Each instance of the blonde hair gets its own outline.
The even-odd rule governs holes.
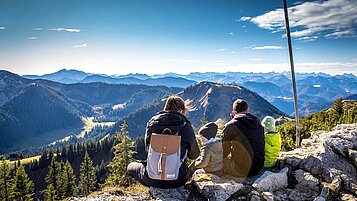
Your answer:
[[[175,96],[170,96],[167,100],[165,104],[164,109],[166,111],[173,111],[180,112],[184,113],[186,110],[185,101],[184,103],[183,99],[178,96],[174,95]]]

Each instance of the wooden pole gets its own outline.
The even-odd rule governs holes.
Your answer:
[[[296,147],[300,147],[300,123],[299,119],[297,95],[295,78],[295,74],[293,56],[292,47],[290,30],[289,21],[287,4],[287,0],[283,0],[284,10],[285,19],[286,33],[288,42],[289,58],[291,70],[291,76],[293,93],[295,110],[296,130]]]

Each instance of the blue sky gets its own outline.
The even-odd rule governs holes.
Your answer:
[[[177,73],[204,72],[210,71],[221,72],[231,71],[254,72],[288,71],[289,67],[282,11],[282,2],[278,0],[261,0],[257,1],[235,0],[127,0],[103,1],[58,1],[38,0],[34,1],[0,0],[0,68],[21,74],[41,74],[50,73],[64,68],[82,70],[88,72],[110,74],[145,73],[150,74],[173,72]],[[321,0],[319,1],[289,1],[295,63],[297,72],[321,72],[333,74],[352,73],[357,74],[357,0]]]

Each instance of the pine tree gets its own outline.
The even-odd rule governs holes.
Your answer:
[[[127,171],[127,167],[129,163],[133,161],[133,156],[135,152],[134,149],[134,144],[129,135],[127,129],[128,126],[125,121],[124,121],[122,125],[121,126],[121,132],[116,134],[115,136],[117,140],[117,143],[114,147],[114,156],[113,160],[109,163],[108,167],[111,173],[108,177],[105,182],[106,185],[113,186],[119,185],[120,186],[128,186],[132,184],[134,180],[133,179],[133,178],[128,175]]]
[[[73,144],[70,144],[68,149],[67,158],[68,156],[68,161],[71,162],[73,161],[75,156],[74,153],[74,148]]]
[[[17,169],[14,177],[12,183],[10,196],[11,200],[22,201],[29,201],[34,200],[33,195],[34,197],[34,183],[31,181],[26,172],[24,166],[20,165]]]
[[[93,168],[93,163],[89,156],[87,152],[85,152],[83,161],[80,167],[80,173],[79,190],[83,195],[87,195],[95,190],[95,186],[97,182],[97,180],[94,167]]]
[[[342,103],[343,99],[341,98],[339,98],[335,100],[333,105],[332,107],[337,113],[339,117],[342,113],[343,111],[343,101]]]
[[[60,198],[59,188],[58,188],[60,173],[60,164],[56,161],[56,157],[54,156],[53,155],[50,163],[48,167],[48,173],[45,179],[47,186],[45,190],[44,191],[45,196],[45,200],[59,200]]]
[[[0,200],[3,201],[7,201],[9,200],[10,188],[10,172],[7,164],[5,160],[6,159],[2,159],[0,170]]]
[[[200,123],[200,127],[201,127],[208,123],[208,121],[205,115],[201,118]]]
[[[75,184],[76,178],[71,165],[67,160],[65,164],[64,164],[60,180],[60,186],[62,197],[63,198],[72,197],[77,195],[78,189],[76,183]]]
[[[58,200],[57,196],[56,195],[56,191],[53,186],[52,184],[48,184],[45,191],[44,190],[45,201],[51,201]]]

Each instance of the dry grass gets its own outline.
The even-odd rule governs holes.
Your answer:
[[[134,196],[132,197],[138,196],[143,197],[147,200],[153,200],[149,192],[149,188],[144,186],[140,184],[134,184],[133,186],[127,187],[119,187],[121,186],[115,187],[105,187],[100,191],[94,192],[90,195],[93,196],[98,196],[104,193],[107,193],[111,195],[118,196],[118,198],[122,196]],[[121,199],[118,200],[122,200],[122,197]]]
[[[30,158],[25,158],[20,160],[20,164],[25,165],[26,165],[33,162],[35,160],[39,161],[37,160],[39,160],[41,156],[39,154],[38,156],[28,157]],[[5,160],[5,161],[8,165],[10,170],[12,170],[17,162],[18,161],[13,161]],[[0,163],[1,165],[1,161]]]
[[[102,192],[107,192],[111,194],[119,194],[124,195],[122,194],[129,195],[145,195],[145,194],[149,195],[149,188],[140,184],[135,184],[135,185],[128,187],[104,187],[102,190]]]
[[[82,117],[82,120],[84,124],[83,129],[83,131],[76,136],[80,138],[81,138],[85,137],[85,133],[87,133],[91,131],[95,126],[100,126],[109,127],[114,125],[116,123],[114,122],[94,122],[94,117]]]

